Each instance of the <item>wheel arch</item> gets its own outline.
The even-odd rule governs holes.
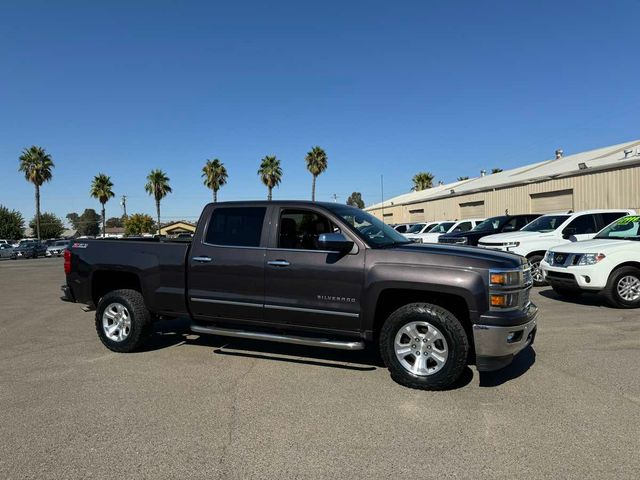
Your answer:
[[[122,289],[128,289],[135,290],[142,293],[142,285],[139,276],[135,273],[128,271],[102,270],[93,271],[91,278],[91,296],[93,304],[97,306],[101,298],[106,294],[112,291]]]

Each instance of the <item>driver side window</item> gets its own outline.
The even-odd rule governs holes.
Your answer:
[[[575,234],[588,234],[595,233],[598,231],[595,220],[595,216],[591,214],[585,214],[587,215],[582,215],[573,220],[567,227],[575,229]]]
[[[319,250],[318,241],[320,235],[326,233],[339,232],[340,230],[326,217],[313,211],[296,209],[286,209],[281,211],[279,222],[278,239],[278,248],[288,249]]]

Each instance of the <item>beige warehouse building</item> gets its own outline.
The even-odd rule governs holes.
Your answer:
[[[598,208],[634,208],[640,211],[640,140],[571,155],[563,156],[561,151],[556,152],[555,158],[494,174],[486,175],[401,195],[371,206],[365,209],[387,223],[396,223],[486,217],[504,214],[539,213]]]

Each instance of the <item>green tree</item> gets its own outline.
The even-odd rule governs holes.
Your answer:
[[[121,217],[112,217],[106,220],[106,227],[109,228],[114,228],[123,227],[124,225],[123,218]]]
[[[47,239],[60,238],[65,230],[62,219],[61,219],[52,213],[45,212],[40,214],[40,229],[42,238]],[[37,225],[36,220],[36,216],[29,223],[29,227],[34,231]]]
[[[93,209],[85,209],[83,213],[79,215],[76,213],[69,213],[66,217],[69,222],[76,231],[78,236],[97,236],[100,231],[100,226],[99,226],[101,219],[100,215]]]
[[[160,204],[162,199],[167,195],[172,192],[169,182],[170,180],[166,173],[159,169],[151,171],[147,178],[147,184],[144,186],[147,193],[153,196],[156,202],[157,224],[157,233],[160,234],[160,228],[161,224],[160,215]]]
[[[24,234],[24,220],[20,212],[15,210],[9,210],[7,207],[0,205],[0,238],[10,240],[16,240],[22,238]]]
[[[492,174],[499,173],[503,171],[503,169],[499,168],[493,168],[491,172]]]
[[[353,206],[358,208],[363,209],[365,205],[364,201],[362,200],[362,196],[360,192],[353,192],[348,198],[346,202],[347,205]]]
[[[427,189],[433,186],[434,175],[429,172],[418,172],[412,179],[413,184],[412,191],[419,191]]]
[[[112,189],[114,184],[110,181],[110,177],[102,173],[100,173],[94,177],[91,186],[90,195],[94,198],[98,199],[101,204],[102,232],[103,237],[105,236],[106,220],[105,209],[105,205],[107,201],[115,196],[115,194]]]
[[[154,230],[154,224],[153,219],[150,215],[139,213],[135,213],[127,216],[124,223],[125,227],[125,235],[140,235],[144,233],[152,233]]]
[[[283,172],[279,160],[274,156],[266,156],[262,159],[258,174],[262,182],[268,189],[268,200],[272,200],[272,189],[281,183]]]
[[[46,152],[44,148],[34,145],[29,148],[25,148],[19,158],[20,165],[18,170],[24,173],[25,179],[35,185],[36,219],[36,223],[35,228],[38,240],[41,238],[40,225],[40,187],[46,182],[52,180],[52,170],[55,166],[50,155]]]
[[[220,188],[227,183],[228,173],[223,163],[216,158],[207,161],[202,170],[203,182],[205,186],[213,191],[213,203],[217,202],[217,193]]]
[[[321,174],[328,168],[328,160],[326,152],[320,146],[314,146],[306,155],[305,160],[307,169],[312,175],[312,187],[311,198],[315,202],[316,179]]]
[[[461,177],[457,177],[457,181],[462,181],[467,180],[470,178],[467,176],[459,176]]]

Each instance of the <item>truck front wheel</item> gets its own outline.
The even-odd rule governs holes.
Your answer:
[[[613,271],[609,278],[608,284],[603,292],[608,302],[613,306],[619,308],[636,308],[640,307],[640,270],[634,267],[623,267]]]
[[[469,344],[466,332],[458,319],[449,311],[439,306],[426,303],[413,303],[404,306],[393,312],[385,322],[380,333],[380,345],[381,355],[393,379],[401,385],[422,390],[443,390],[455,382],[461,375],[466,364],[469,350]]]
[[[123,353],[128,353],[139,349],[149,335],[151,328],[151,314],[145,307],[142,295],[137,290],[119,289],[108,293],[100,299],[96,312],[95,325],[98,336],[104,345],[112,351]]]

